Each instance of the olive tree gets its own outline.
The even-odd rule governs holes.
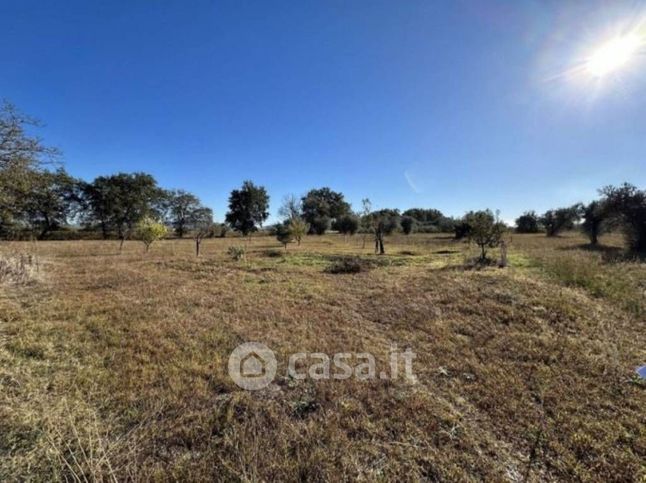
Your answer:
[[[465,215],[464,220],[470,228],[468,236],[470,240],[477,244],[480,249],[480,261],[486,261],[487,248],[493,248],[499,246],[506,228],[505,224],[494,215],[491,210],[486,210],[482,211],[470,212]]]
[[[604,197],[603,201],[608,210],[608,212],[618,218],[622,225],[627,243],[631,250],[642,253],[646,252],[646,190],[640,190],[634,186],[626,183],[618,187],[608,186],[602,189],[601,193]]]

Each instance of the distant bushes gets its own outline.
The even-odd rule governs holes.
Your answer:
[[[533,211],[527,211],[517,218],[515,222],[516,224],[516,233],[537,233],[541,231],[541,227],[538,215]]]

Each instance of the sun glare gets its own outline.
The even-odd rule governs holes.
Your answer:
[[[589,73],[596,77],[602,77],[618,69],[629,61],[637,50],[640,44],[638,37],[635,35],[616,38],[603,45],[592,54],[587,61],[586,66]]]

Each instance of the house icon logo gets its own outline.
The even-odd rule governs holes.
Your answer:
[[[276,374],[277,364],[274,352],[264,344],[255,342],[248,342],[237,346],[231,354],[229,358],[228,365],[229,375],[236,384],[244,389],[251,390],[257,390],[267,387],[273,380]]]

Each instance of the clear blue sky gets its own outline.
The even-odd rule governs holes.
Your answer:
[[[497,208],[508,221],[526,209],[540,210],[593,198],[601,185],[629,181],[643,188],[646,183],[646,56],[641,52],[615,74],[599,81],[586,73],[571,74],[592,48],[617,30],[632,27],[646,5],[633,2],[494,1],[348,0],[293,1],[119,0],[0,0],[0,95],[47,123],[40,136],[63,150],[65,166],[73,174],[87,179],[117,171],[145,171],[154,174],[162,186],[192,190],[223,219],[229,192],[247,178],[268,187],[274,214],[283,195],[326,185],[343,192],[356,209],[363,197],[371,198],[375,207],[434,207],[454,216],[476,208]]]

